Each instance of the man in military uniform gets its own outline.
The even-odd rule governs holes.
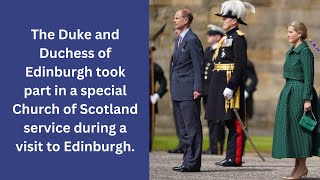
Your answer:
[[[239,30],[238,25],[241,24],[247,25],[244,21],[246,11],[245,7],[249,7],[253,13],[255,8],[251,4],[243,2],[239,0],[230,0],[223,3],[222,6],[221,13],[215,15],[222,17],[222,22],[223,28],[226,32],[226,35],[220,40],[216,51],[213,57],[214,61],[214,68],[209,89],[208,102],[206,109],[205,119],[214,121],[225,120],[225,125],[229,130],[226,154],[225,159],[220,162],[217,162],[216,165],[223,166],[241,166],[242,164],[243,145],[244,135],[240,124],[234,113],[234,109],[236,109],[242,120],[245,120],[245,102],[244,95],[245,73],[247,61],[247,45],[244,33]]]
[[[152,144],[152,114],[151,107],[153,103],[155,106],[155,113],[158,113],[158,107],[157,102],[167,91],[167,81],[164,75],[164,73],[162,69],[158,64],[153,61],[153,69],[154,81],[152,85],[151,78],[150,76],[150,92],[151,96],[150,94],[150,117],[149,135],[150,139],[149,146],[149,151],[151,151],[152,147],[151,148]],[[151,92],[152,86],[156,87],[156,83],[160,84],[159,85],[159,87],[152,95]],[[151,52],[155,50],[155,47],[150,47],[153,48],[149,50],[149,54],[150,56],[149,60],[151,61]],[[151,76],[151,69],[150,67],[150,74]]]
[[[256,88],[258,81],[254,66],[254,65],[248,58],[246,69],[245,89],[245,92],[246,110],[246,116],[247,120],[249,120],[251,120],[253,116],[254,111],[254,107],[253,94],[256,89]],[[245,138],[243,142],[243,150],[245,149],[246,137]],[[248,121],[247,121],[246,125],[246,129],[248,132]]]
[[[225,34],[224,30],[221,28],[217,26],[210,24],[208,26],[207,39],[207,43],[211,46],[208,46],[205,50],[204,55],[205,67],[204,71],[203,90],[203,104],[205,110],[206,108],[208,97],[208,91],[213,69],[213,63],[212,58],[215,51],[220,40]],[[225,129],[224,122],[225,121],[222,120],[218,121],[208,121],[209,135],[209,149],[205,151],[203,151],[203,154],[217,154],[221,155],[223,152],[224,143],[225,135]]]

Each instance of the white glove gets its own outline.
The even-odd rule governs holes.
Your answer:
[[[224,97],[228,98],[226,99],[231,99],[233,96],[234,90],[227,88],[225,88],[223,93]]]
[[[154,93],[154,94],[150,96],[150,100],[152,104],[156,104],[156,103],[159,99],[160,97],[158,93]]]
[[[244,91],[245,100],[246,99],[249,97],[249,93],[246,91]]]

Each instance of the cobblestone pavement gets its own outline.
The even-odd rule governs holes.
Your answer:
[[[172,171],[172,167],[181,165],[182,159],[182,154],[170,154],[166,152],[151,152],[150,155],[150,180],[265,180],[282,179],[281,177],[289,174],[293,168],[294,163],[294,159],[274,159],[270,157],[270,154],[263,154],[267,162],[262,162],[256,154],[252,153],[247,153],[243,158],[244,163],[242,167],[220,167],[213,164],[221,160],[225,157],[224,156],[212,155],[202,155],[202,163],[201,172],[191,173],[184,173]],[[316,179],[320,180],[320,158],[318,157],[307,158],[307,164],[309,172],[307,178],[304,179],[316,180]]]

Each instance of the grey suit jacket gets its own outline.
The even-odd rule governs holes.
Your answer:
[[[180,101],[193,100],[193,91],[198,91],[203,92],[203,79],[204,57],[203,48],[201,43],[199,39],[195,33],[190,29],[185,36],[181,42],[179,47],[177,47],[177,39],[176,42],[173,57],[171,71],[172,75],[171,80],[171,95],[173,100]]]

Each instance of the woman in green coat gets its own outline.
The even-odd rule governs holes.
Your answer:
[[[288,41],[293,44],[286,54],[286,58],[283,70],[284,70],[283,76],[286,80],[286,83],[281,92],[278,102],[275,120],[273,141],[272,158],[294,158],[296,159],[294,168],[289,177],[283,177],[286,179],[300,179],[302,176],[307,175],[308,171],[306,164],[306,158],[315,155],[319,155],[319,143],[318,134],[315,132],[309,132],[303,129],[299,126],[299,122],[304,113],[312,110],[316,118],[318,115],[318,97],[313,86],[314,74],[314,57],[306,42],[304,41],[307,37],[307,29],[303,23],[295,21],[288,25]]]

